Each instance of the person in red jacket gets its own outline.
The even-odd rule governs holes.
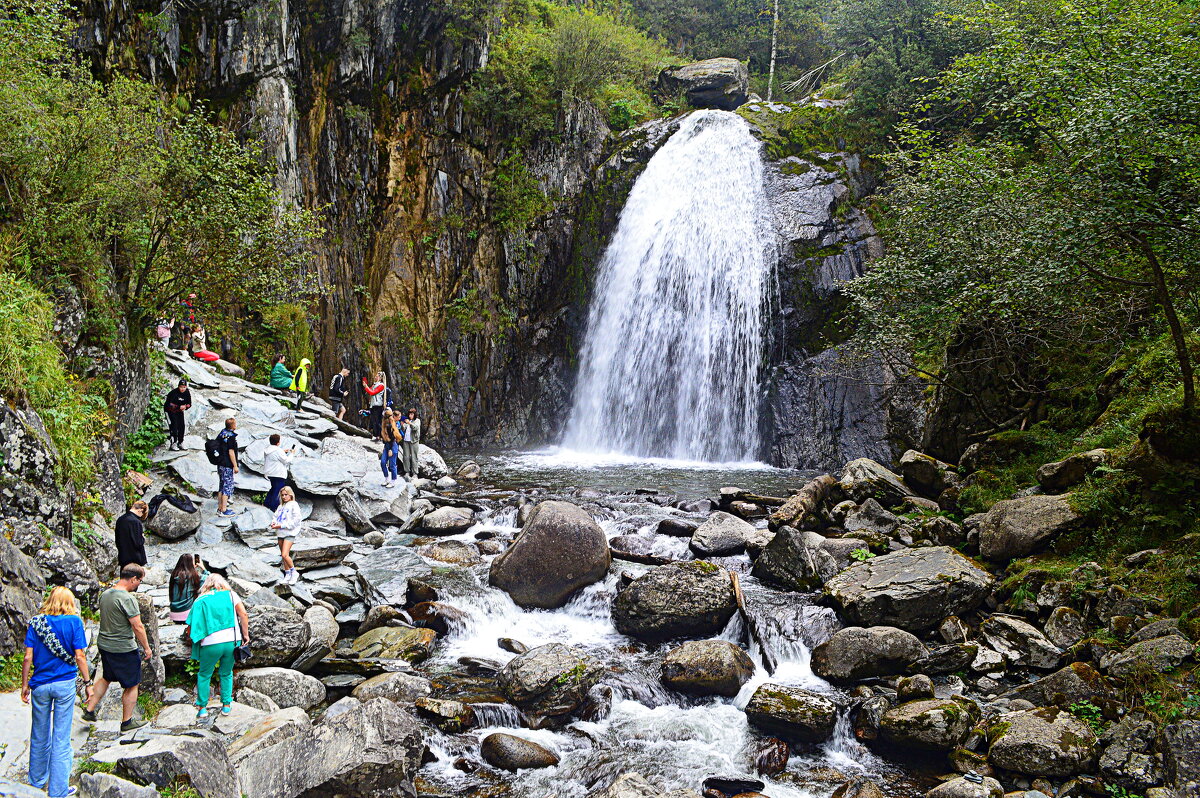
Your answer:
[[[386,378],[384,372],[380,371],[376,375],[376,381],[374,385],[369,385],[365,376],[362,380],[362,384],[365,391],[369,396],[370,415],[369,420],[369,429],[374,439],[379,439],[381,435],[382,419],[386,401]]]

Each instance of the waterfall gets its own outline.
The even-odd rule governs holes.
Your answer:
[[[741,117],[724,111],[697,111],[686,118],[678,130],[651,159],[633,187],[599,267],[577,385],[563,446],[578,451],[718,462],[755,460],[759,454],[759,374],[764,351],[766,303],[773,283],[774,235],[766,216],[761,147]]]

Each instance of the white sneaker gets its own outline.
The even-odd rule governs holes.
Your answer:
[[[296,584],[299,580],[300,576],[297,570],[293,568],[288,573],[285,580],[287,584],[292,585]]]

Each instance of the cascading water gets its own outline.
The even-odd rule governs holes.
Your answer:
[[[698,111],[685,118],[679,129],[651,159],[631,191],[610,244],[600,264],[572,412],[563,445],[577,451],[712,462],[748,461],[758,457],[759,374],[764,348],[764,310],[772,283],[775,236],[766,220],[761,146],[740,116],[725,111]]]

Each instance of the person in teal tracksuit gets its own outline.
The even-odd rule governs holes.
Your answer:
[[[248,616],[243,604],[223,577],[214,574],[208,576],[199,595],[193,603],[187,619],[188,633],[193,642],[192,659],[198,660],[197,695],[198,720],[207,718],[212,674],[218,668],[222,714],[228,715],[231,710],[233,682],[234,650],[241,642],[249,642]]]
[[[293,373],[285,366],[286,355],[280,354],[276,356],[270,375],[268,383],[270,387],[286,390],[291,388],[294,377]]]

